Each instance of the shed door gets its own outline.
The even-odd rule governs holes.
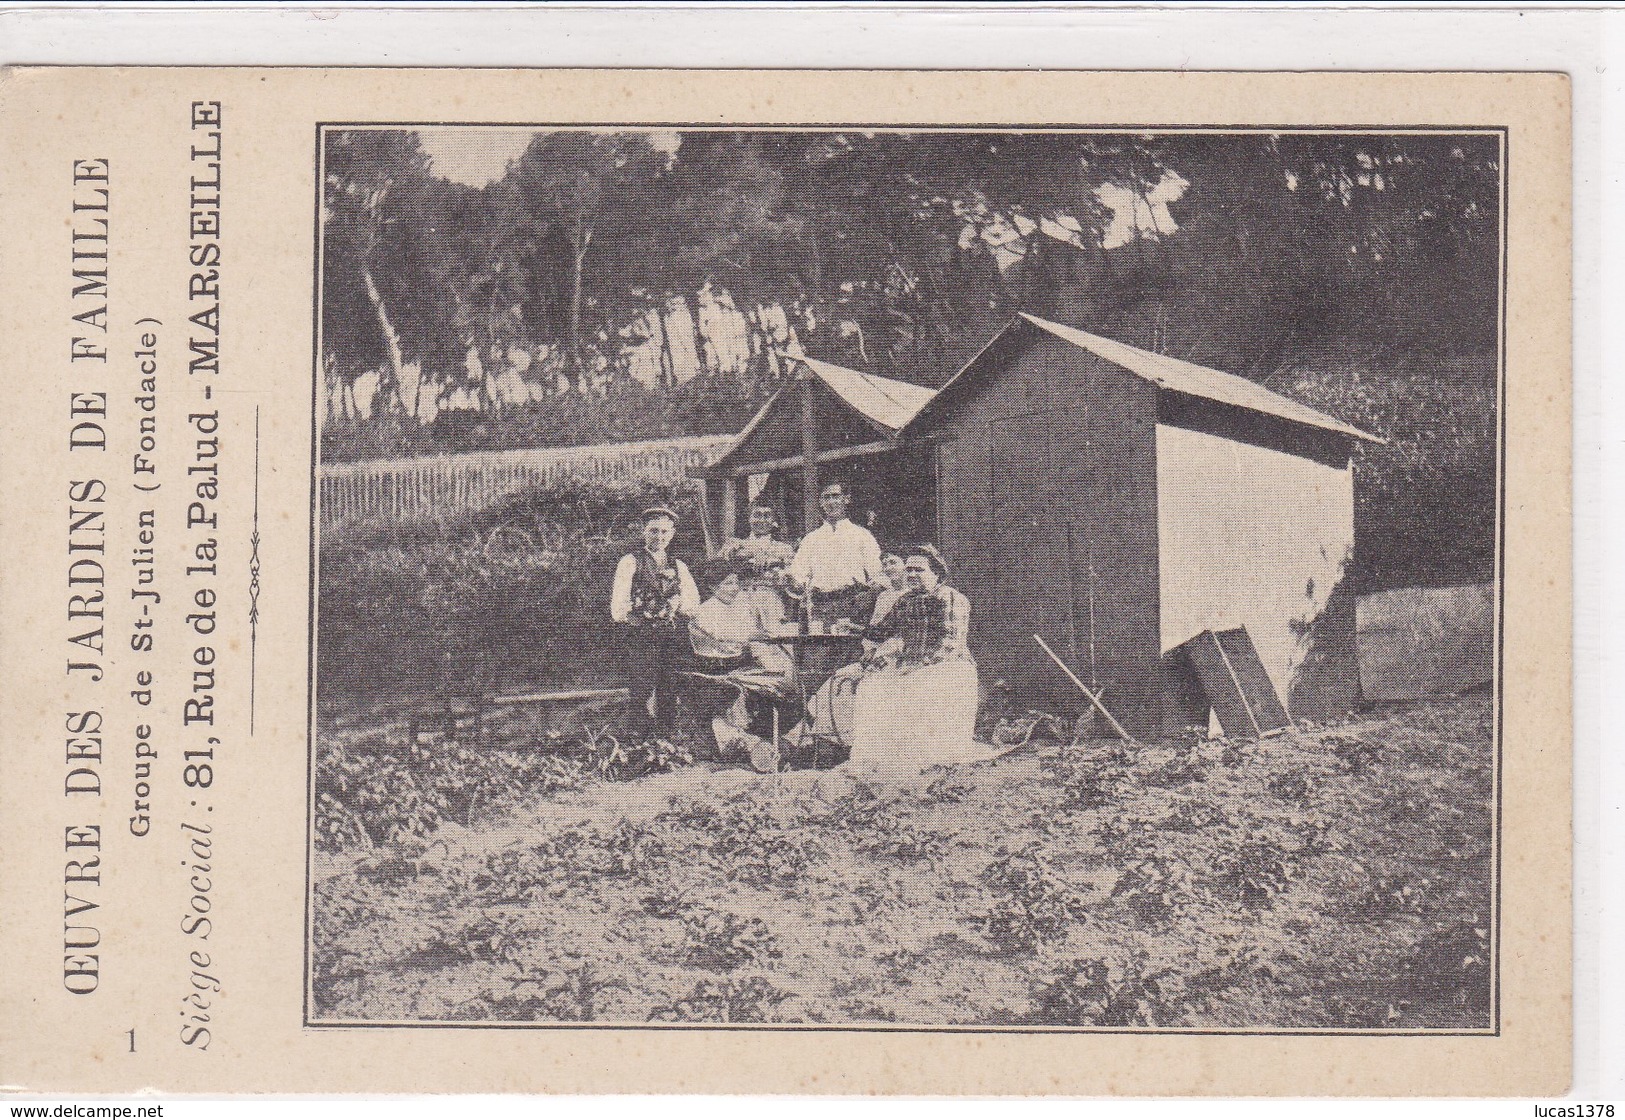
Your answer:
[[[1109,541],[1093,540],[1102,525],[1102,511],[1089,505],[1116,499],[1088,467],[1081,435],[1084,410],[1049,410],[1001,420],[988,426],[994,523],[999,526],[999,596],[994,610],[981,614],[981,632],[991,638],[995,631],[1011,677],[1027,680],[1037,694],[1070,709],[1082,699],[1032,638],[1038,633],[1085,683],[1123,697],[1135,675],[1124,661],[1124,637],[1134,633],[1133,599],[1116,588],[1119,563]]]
[[[1079,700],[1075,690],[1032,639],[1037,634],[1088,684],[1105,683],[1099,674],[1108,653],[1099,640],[1103,612],[1111,609],[1098,593],[1089,523],[1082,505],[1086,491],[1080,465],[1071,454],[1055,455],[1070,442],[1077,410],[1054,410],[1004,419],[989,425],[994,521],[999,527],[999,595],[981,614],[981,632],[998,645],[1011,666],[1003,674],[1031,681],[1037,693],[1072,706]]]

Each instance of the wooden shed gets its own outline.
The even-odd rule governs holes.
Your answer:
[[[1377,438],[1242,378],[1024,315],[1013,321],[909,419],[895,437],[903,447],[930,447],[934,458],[936,536],[952,568],[952,583],[972,601],[972,644],[986,685],[1002,678],[1028,704],[1078,711],[1082,699],[1032,640],[1038,633],[1088,682],[1104,688],[1106,705],[1134,732],[1151,734],[1207,718],[1208,709],[1176,649],[1203,631],[1245,626],[1277,691],[1293,716],[1322,717],[1351,707],[1358,685],[1352,601],[1340,586],[1353,549],[1354,485],[1351,458],[1356,441]]]
[[[703,486],[711,545],[747,530],[749,501],[764,493],[779,506],[781,523],[795,538],[818,525],[822,517],[816,500],[821,478],[837,475],[851,482],[855,489],[854,518],[870,522],[882,540],[917,539],[934,531],[936,523],[933,464],[928,446],[901,447],[895,436],[934,394],[930,388],[861,372],[811,358],[784,355],[796,370],[793,379],[772,396],[713,464],[694,472]]]

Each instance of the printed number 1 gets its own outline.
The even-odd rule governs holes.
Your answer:
[[[133,1053],[136,1051],[135,1036],[135,1028],[130,1028],[127,1032],[129,1039],[129,1052]]]

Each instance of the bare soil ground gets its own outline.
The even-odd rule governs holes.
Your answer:
[[[393,842],[331,844],[314,859],[313,993],[316,1018],[335,1021],[770,1022],[861,1024],[1480,1030],[1491,1027],[1492,738],[1490,698],[1476,696],[1369,712],[1335,727],[1304,727],[1261,743],[1179,740],[1130,749],[1114,741],[1038,742],[993,762],[876,785],[837,771],[766,775],[701,763],[625,782],[593,779],[498,810],[478,811]]]

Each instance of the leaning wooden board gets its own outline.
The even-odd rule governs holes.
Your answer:
[[[1259,737],[1289,727],[1290,721],[1246,629],[1242,627],[1221,631],[1205,630],[1179,647],[1189,662],[1226,735],[1233,737]]]

